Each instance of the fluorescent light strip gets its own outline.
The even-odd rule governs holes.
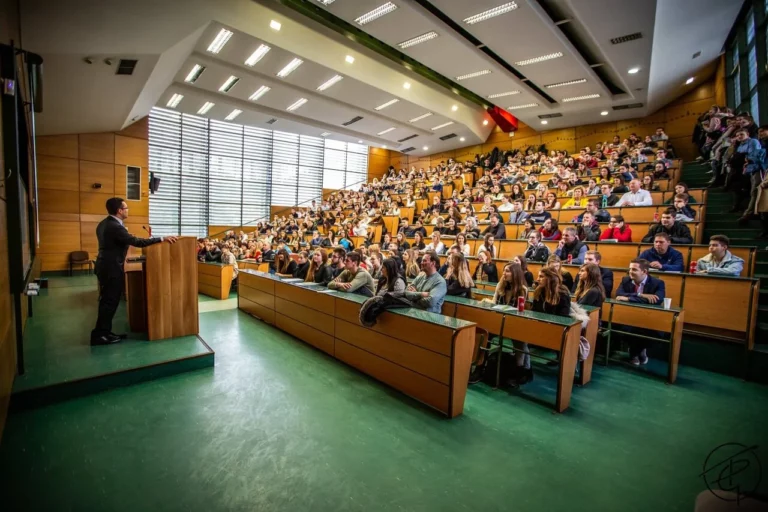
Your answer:
[[[375,108],[376,111],[379,111],[390,106],[399,101],[398,99],[393,99]]]
[[[396,129],[395,127],[391,127],[387,129],[382,131],[377,134],[378,135],[380,136],[390,132]]]
[[[438,33],[434,31],[429,32],[410,39],[400,43],[398,45],[401,49],[405,49],[422,43],[438,37]]]
[[[194,83],[199,77],[206,68],[196,63],[185,79],[185,82],[190,83]]]
[[[271,90],[271,88],[267,86],[261,86],[258,90],[253,93],[249,98],[249,100],[253,101],[257,101],[258,99],[269,91]]]
[[[293,60],[280,71],[277,74],[278,77],[283,78],[287,77],[290,74],[302,64],[303,60],[298,58],[294,58]]]
[[[409,120],[411,121],[408,122],[414,123],[424,119],[434,114],[430,112],[428,112],[424,114],[415,118]]]
[[[218,88],[219,92],[229,92],[240,79],[237,77],[233,75],[232,75]]]
[[[432,131],[435,131],[440,129],[451,125],[455,123],[452,121],[450,121],[431,128]]]
[[[324,137],[326,137],[332,134],[329,132],[324,132],[319,136]]]
[[[297,109],[309,101],[305,98],[301,98],[287,108],[288,111],[293,111]]]
[[[362,26],[397,9],[397,6],[391,2],[386,2],[388,3],[382,5],[371,11],[355,19],[356,23]]]
[[[264,44],[261,44],[251,55],[244,63],[247,66],[251,67],[258,63],[272,48]]]
[[[536,107],[540,105],[537,103],[527,103],[529,104],[524,104],[507,107],[507,110],[517,110],[527,108]]]
[[[534,58],[524,60],[515,62],[515,66],[524,66],[538,63],[562,57],[564,55],[560,52],[556,52],[554,53]]]
[[[518,5],[514,2],[509,2],[491,9],[477,14],[464,19],[463,22],[470,25],[475,24],[511,11],[517,9]]]
[[[225,117],[225,120],[230,121],[234,120],[237,117],[242,113],[242,110],[236,109],[235,108],[232,112]]]
[[[318,87],[317,88],[318,91],[323,91],[329,88],[344,78],[340,75],[335,75],[335,76],[331,78],[322,84]]]
[[[173,108],[177,107],[180,102],[184,97],[183,95],[176,93],[171,96],[171,97],[167,103],[167,106]]]
[[[215,104],[216,103],[209,102],[205,102],[205,104],[199,109],[197,113],[200,115],[205,115]]]
[[[486,75],[491,73],[491,71],[486,69],[487,70],[483,70],[463,75],[459,76],[455,78],[458,82],[459,81],[476,77]]]
[[[511,91],[500,93],[492,94],[488,96],[489,99],[493,99],[513,95],[519,94],[521,92],[518,90],[513,90],[515,91]]]
[[[233,34],[232,32],[226,29],[221,29],[217,35],[206,50],[217,55],[220,51],[229,40]]]
[[[545,85],[545,88],[553,88],[572,85],[583,83],[587,81],[584,77],[580,79],[563,82],[547,85]]]
[[[560,101],[562,102],[568,102],[584,100],[591,99],[599,98],[601,94],[589,94],[591,95],[586,95],[575,97],[565,98]]]
[[[318,0],[319,2],[320,3],[326,6],[329,5],[335,1],[336,0]]]

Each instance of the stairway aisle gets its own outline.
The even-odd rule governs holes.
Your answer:
[[[729,237],[734,246],[757,246],[758,250],[755,270],[755,277],[761,278],[761,284],[758,308],[758,328],[756,336],[756,348],[763,350],[768,350],[768,252],[766,248],[768,241],[756,238],[761,230],[760,221],[752,221],[745,225],[738,225],[737,220],[741,215],[741,211],[734,213],[729,212],[733,206],[733,194],[720,189],[710,189],[708,193],[704,230],[703,243],[707,243],[710,236],[716,234],[723,234]],[[704,188],[712,176],[706,172],[710,169],[707,164],[696,162],[688,162],[683,165],[682,180],[691,188]]]

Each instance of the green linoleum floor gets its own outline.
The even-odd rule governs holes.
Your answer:
[[[574,391],[570,410],[560,416],[533,400],[480,385],[470,387],[463,416],[450,421],[315,350],[235,309],[200,314],[201,335],[216,352],[216,366],[10,415],[0,449],[0,505],[3,510],[112,511],[554,511],[691,511],[697,494],[706,489],[699,475],[708,452],[729,441],[760,445],[759,454],[765,465],[768,416],[768,387],[690,368],[681,368],[679,386],[620,367],[596,367],[591,385]],[[546,389],[548,379],[537,377],[538,389]]]
[[[113,332],[128,333],[130,338],[116,345],[91,347],[89,342],[91,329],[95,323],[97,312],[97,292],[95,276],[77,276],[72,278],[54,277],[49,279],[49,288],[33,301],[33,316],[28,322],[25,334],[24,356],[26,373],[15,380],[13,391],[17,392],[94,376],[207,353],[208,349],[195,335],[169,340],[147,342],[146,333],[129,333],[125,303],[121,302],[113,324]]]

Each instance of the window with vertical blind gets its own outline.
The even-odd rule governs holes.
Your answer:
[[[726,45],[728,49],[727,62],[727,94],[728,106],[737,111],[749,111],[757,124],[765,124],[768,120],[765,113],[768,109],[764,102],[768,99],[766,95],[766,84],[768,80],[768,0],[747,0],[740,17],[736,20]]]
[[[308,204],[321,198],[323,188],[356,188],[367,179],[368,146],[218,121],[161,108],[153,108],[150,114],[149,131],[150,172],[161,180],[158,192],[150,196],[150,222],[156,235],[185,235],[203,237],[207,235],[209,225],[222,226],[252,225],[269,217],[270,205],[289,206]]]

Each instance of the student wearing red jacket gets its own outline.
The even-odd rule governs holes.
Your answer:
[[[623,216],[619,215],[613,215],[609,222],[609,227],[604,230],[600,236],[600,240],[616,240],[619,242],[632,242],[632,232],[630,227],[626,225]]]

